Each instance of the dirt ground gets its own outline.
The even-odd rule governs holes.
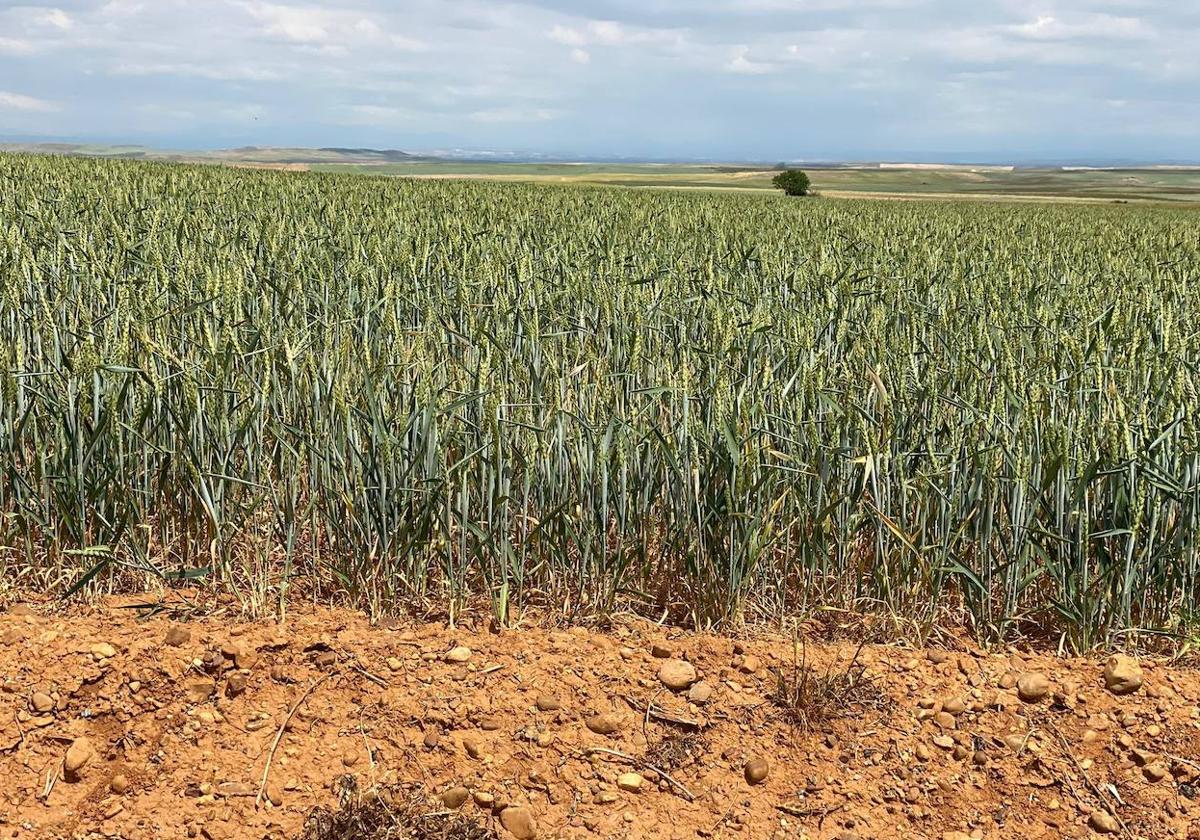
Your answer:
[[[1120,836],[1200,839],[1200,673],[1160,662],[1087,660],[958,644],[951,650],[806,641],[809,680],[795,680],[794,640],[769,636],[735,639],[665,629],[637,619],[615,620],[606,632],[533,626],[494,632],[487,626],[393,623],[375,627],[356,611],[297,607],[284,623],[243,623],[221,609],[184,621],[178,612],[141,618],[128,598],[65,611],[19,603],[0,616],[0,838],[299,838],[312,808],[351,802],[377,786],[406,785],[428,797],[432,819],[474,823],[481,838],[967,838]],[[781,672],[797,705],[776,702]]]

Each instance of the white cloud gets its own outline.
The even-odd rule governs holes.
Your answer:
[[[34,54],[35,50],[34,45],[27,41],[5,37],[0,37],[0,55],[6,55],[21,56]]]
[[[764,75],[774,72],[776,68],[775,64],[751,60],[749,56],[750,48],[744,44],[735,48],[733,57],[724,67],[729,72],[744,75]]]
[[[52,102],[21,94],[0,90],[0,109],[46,113],[60,110],[59,106]]]
[[[543,122],[555,119],[558,115],[555,111],[548,109],[529,109],[517,107],[509,108],[486,109],[474,112],[468,115],[472,121],[484,123],[506,123]]]
[[[324,22],[329,16],[320,9],[303,8],[259,2],[249,4],[248,9],[253,16],[264,23],[267,34],[289,41],[304,44],[322,43],[331,36]]]
[[[66,30],[71,28],[73,24],[71,17],[65,12],[60,9],[52,8],[45,11],[39,14],[37,20],[42,24],[62,30]]]

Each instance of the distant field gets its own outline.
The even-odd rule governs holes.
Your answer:
[[[348,148],[278,148],[254,147],[196,152],[159,150],[144,147],[71,144],[29,144],[17,146],[0,146],[0,150],[156,161],[205,163],[262,168],[415,178],[594,184],[629,187],[716,190],[770,190],[775,169],[765,164],[610,163],[514,162],[460,160],[409,154],[401,151]],[[1087,169],[944,166],[880,164],[807,166],[816,191],[829,196],[849,195],[866,198],[974,198],[988,200],[1120,201],[1200,204],[1200,168],[1154,167],[1123,169]]]
[[[886,196],[1021,198],[1111,201],[1200,202],[1200,169],[1063,170],[1051,169],[948,168],[944,169],[844,167],[809,169],[815,191],[826,193]],[[536,182],[604,184],[609,186],[754,190],[772,190],[771,180],[776,170],[747,166],[628,164],[515,164],[438,161],[418,161],[378,165],[342,164],[316,164],[306,167],[315,171],[435,178],[474,178]]]

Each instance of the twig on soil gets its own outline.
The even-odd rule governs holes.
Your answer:
[[[310,685],[301,695],[293,705],[280,725],[268,754],[256,800],[256,807],[260,807],[266,790],[273,759],[288,724],[300,707],[319,686],[339,672],[331,671]]]
[[[643,708],[637,700],[628,696],[622,697],[634,710],[645,713],[645,720],[642,732],[645,736],[645,723],[651,718],[676,725],[698,729],[704,728],[702,722],[697,720],[673,716],[655,708],[653,699]]]
[[[1110,805],[1104,793],[1090,779],[1076,758],[1064,736],[1052,721],[1046,720],[1045,724],[1048,729],[1053,732],[1058,739],[1063,750],[1081,777],[1084,783],[1098,799],[1101,804],[1117,822],[1123,835],[1128,836],[1130,831],[1120,816],[1116,807]]]
[[[388,688],[390,685],[386,680],[373,674],[355,662],[351,662],[350,667],[359,674],[382,688]]]
[[[690,802],[695,801],[695,795],[686,787],[660,768],[634,756],[608,748],[600,747],[591,747],[584,750],[589,755],[599,753],[615,757],[629,762],[641,768],[655,772],[680,792],[685,799]]]
[[[778,804],[775,806],[777,810],[795,817],[805,819],[812,817],[818,817],[818,828],[823,827],[824,820],[831,814],[843,809],[846,805],[845,802],[832,806],[828,806],[821,808],[801,808],[785,804]]]

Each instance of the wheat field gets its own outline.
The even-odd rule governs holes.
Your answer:
[[[695,625],[788,618],[833,609],[887,613],[925,627],[952,613],[989,639],[1040,632],[1082,649],[1133,631],[1189,632],[1200,587],[1200,394],[1200,214],[1185,209],[882,202],[440,181],[4,155],[0,170],[0,579],[62,593],[184,581],[228,589],[253,611],[279,610],[291,596],[344,597],[378,612],[426,603],[456,610],[484,598],[502,622],[534,603],[573,617],[629,608]]]

